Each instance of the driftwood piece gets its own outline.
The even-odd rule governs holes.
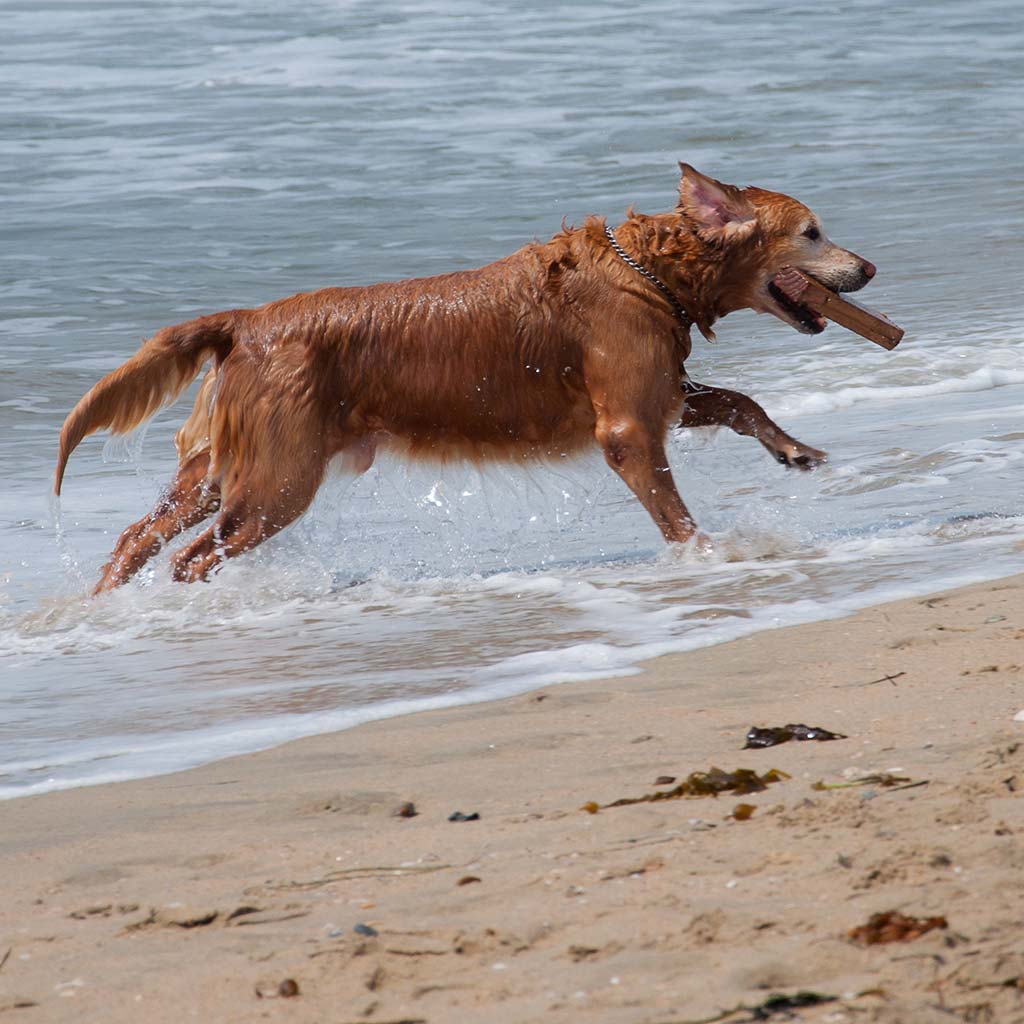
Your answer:
[[[792,301],[800,304],[836,323],[889,350],[896,347],[904,335],[904,331],[882,314],[855,303],[831,290],[795,268],[787,268],[774,278],[773,283]]]

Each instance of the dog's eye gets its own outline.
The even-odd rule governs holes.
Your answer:
[[[812,241],[818,241],[821,237],[821,231],[815,226],[813,225],[809,227],[802,233],[804,237]]]

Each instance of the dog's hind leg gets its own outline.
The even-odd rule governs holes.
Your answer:
[[[121,535],[93,593],[97,594],[124,584],[154,555],[170,540],[214,513],[220,505],[219,488],[207,479],[211,453],[207,450],[191,457],[181,465],[170,486],[150,513],[126,529]]]
[[[804,444],[789,435],[773,422],[761,406],[751,398],[739,392],[698,384],[684,375],[681,386],[685,395],[685,405],[680,423],[681,427],[726,426],[738,434],[752,437],[759,441],[780,464],[809,471],[827,460],[827,453]]]
[[[223,484],[221,511],[213,525],[172,558],[172,575],[177,581],[190,582],[207,579],[224,560],[251,550],[293,522],[307,509],[322,481],[327,460],[319,450],[295,445],[275,453],[271,460],[244,474],[233,471],[231,485]]]
[[[210,417],[217,390],[218,372],[212,367],[207,373],[194,402],[193,410],[176,435],[175,442],[179,457],[179,468],[169,487],[149,514],[127,528],[121,535],[94,591],[97,594],[123,584],[169,541],[217,511],[220,504],[219,486],[209,478],[211,460],[210,439]]]

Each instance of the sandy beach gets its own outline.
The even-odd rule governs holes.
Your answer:
[[[795,1021],[1024,1022],[1024,723],[1013,719],[1024,706],[1024,576],[875,608],[845,619],[784,629],[650,663],[639,676],[558,686],[512,699],[394,719],[169,776],[24,798],[1,804],[0,1017],[35,1022],[356,1022],[657,1022],[788,1019],[765,1006],[772,994],[816,993],[822,1000],[790,1011]],[[672,788],[710,767],[786,773],[760,793],[606,805]],[[852,940],[849,932],[887,911],[946,920],[915,939],[870,945]],[[749,726],[822,726],[848,738],[742,750]],[[740,802],[756,808],[746,821],[731,817]]]
[[[1024,21],[1009,0],[929,4],[604,4],[163,2],[37,0],[5,4],[0,49],[0,193],[5,209],[0,282],[0,1024],[781,1024],[1024,1024],[1024,359],[1024,249],[1020,235]],[[65,417],[95,385],[165,327],[326,289],[341,305],[263,330],[241,312],[253,386],[218,390],[248,439],[213,467],[229,513],[232,470],[262,432],[266,471],[296,496],[295,473],[389,393],[424,457],[408,459],[385,442],[362,474],[333,461],[305,514],[202,586],[175,585],[170,562],[205,526],[166,539],[133,584],[89,597],[123,530],[162,500],[197,388],[129,435],[90,434],[74,453],[59,501],[52,486]],[[726,427],[667,429],[664,452],[680,497],[715,549],[706,557],[674,548],[597,446],[570,459],[551,417],[569,401],[568,425],[636,405],[627,383],[653,359],[684,330],[662,291],[597,240],[594,258],[540,260],[548,239],[602,218],[631,259],[664,284],[688,316],[714,309],[716,344],[695,326],[685,368],[691,382],[748,395],[788,434],[829,457],[810,474],[782,467],[759,440]],[[837,324],[791,323],[758,269],[785,222],[792,230],[783,265],[812,272],[833,242],[877,271],[854,297],[907,331],[891,351]],[[753,225],[742,192],[712,190],[711,220],[678,217],[682,163],[721,183],[782,193],[807,206],[799,220]],[[425,437],[457,426],[551,450],[551,459],[442,462]],[[495,358],[467,364],[512,294],[482,269],[522,252],[525,282]],[[748,730],[795,723],[841,735],[745,750]],[[602,350],[608,372],[575,372],[574,337]],[[762,243],[730,266],[711,302],[725,240]],[[684,293],[678,266],[697,246],[709,262]],[[293,445],[312,402],[329,428]],[[279,375],[259,370],[280,346],[292,346]],[[628,277],[619,310],[606,257]],[[756,777],[752,792],[694,792]],[[348,317],[341,306],[372,293],[382,301]],[[639,245],[636,213],[657,229]],[[316,349],[323,373],[298,372]],[[712,253],[687,234],[719,238]]]

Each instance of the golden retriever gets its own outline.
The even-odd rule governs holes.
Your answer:
[[[339,455],[355,473],[367,470],[381,448],[419,459],[525,460],[566,457],[596,443],[670,543],[691,541],[697,529],[673,482],[665,451],[666,431],[676,426],[724,425],[759,439],[780,462],[808,469],[826,456],[785,434],[745,395],[691,383],[684,370],[693,324],[710,340],[715,320],[742,308],[773,314],[802,332],[819,333],[826,321],[786,299],[771,283],[778,271],[794,265],[835,291],[857,291],[875,275],[874,265],[828,240],[815,213],[781,193],[722,184],[681,163],[678,206],[668,214],[644,215],[631,210],[614,231],[596,217],[481,268],[433,277],[303,293],[253,309],[228,310],[162,329],[83,397],[62,426],[55,488],[58,494],[68,458],[83,437],[101,428],[127,433],[182,392],[213,358],[190,417],[177,435],[180,470],[152,512],[123,532],[95,590],[120,586],[175,535],[216,513],[213,524],[172,557],[174,579],[203,580],[224,560],[250,550],[300,517],[313,499],[329,461]]]

